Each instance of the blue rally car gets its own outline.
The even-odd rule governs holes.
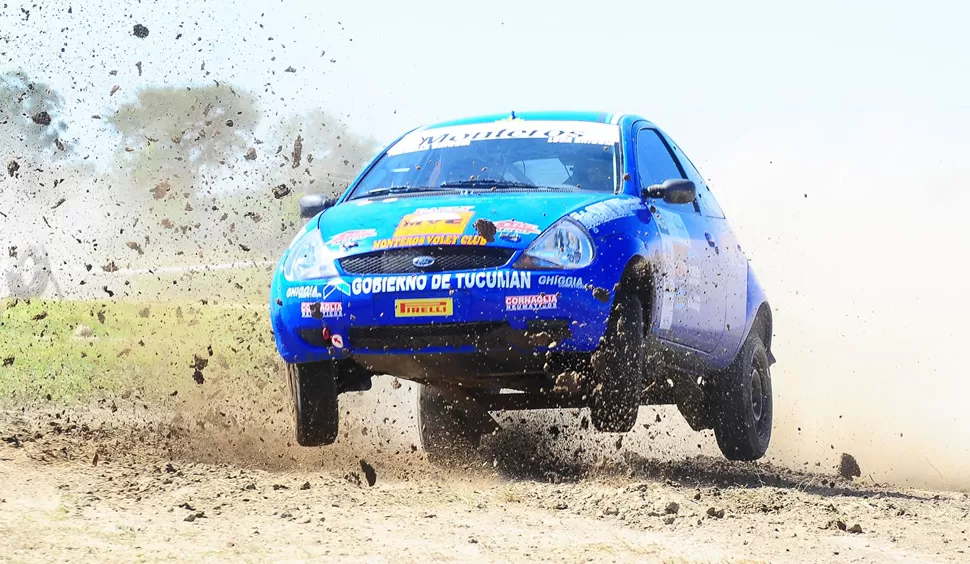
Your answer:
[[[417,128],[401,136],[375,157],[339,198],[312,194],[301,198],[301,216],[309,220],[281,257],[271,284],[271,321],[278,350],[286,364],[298,444],[309,446],[332,444],[338,436],[338,394],[371,389],[373,375],[392,375],[418,383],[418,418],[422,446],[436,462],[462,455],[498,426],[490,412],[519,409],[586,408],[596,431],[622,433],[632,430],[641,404],[676,404],[693,430],[712,429],[725,458],[754,461],[765,454],[772,432],[771,354],[772,318],[767,299],[725,216],[701,175],[667,133],[637,115],[572,112],[541,112],[480,116]]]

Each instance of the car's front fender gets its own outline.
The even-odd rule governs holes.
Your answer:
[[[750,262],[748,262],[747,275],[747,288],[746,317],[743,335],[732,357],[736,355],[747,339],[755,323],[760,318],[763,325],[763,334],[764,344],[767,351],[770,363],[775,363],[775,358],[772,352],[771,344],[773,328],[773,322],[771,310],[765,290],[760,283]]]
[[[598,270],[597,280],[607,281],[608,287],[603,288],[610,292],[610,305],[615,295],[615,292],[627,271],[632,265],[649,263],[654,255],[647,243],[639,237],[631,236],[624,233],[615,232],[612,234],[598,239],[597,244],[598,259],[594,265]],[[638,277],[647,276],[647,270],[630,273]],[[637,280],[638,283],[652,284],[653,280]]]

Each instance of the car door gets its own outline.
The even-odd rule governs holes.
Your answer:
[[[660,233],[663,277],[660,316],[654,323],[654,333],[662,339],[705,352],[713,352],[720,339],[724,321],[724,299],[718,292],[712,291],[711,278],[718,268],[710,259],[716,253],[708,244],[706,218],[701,214],[699,203],[671,204],[657,197],[648,201]],[[668,179],[687,177],[659,130],[649,125],[640,125],[636,130],[636,153],[639,178],[642,187],[659,184]]]
[[[744,255],[737,237],[710,188],[691,161],[670,137],[664,134],[665,138],[689,179],[693,181],[697,189],[697,202],[706,224],[705,237],[709,246],[714,252],[712,259],[715,266],[711,280],[714,286],[711,290],[721,295],[724,301],[725,319],[721,337],[716,347],[718,352],[735,350],[740,343],[746,319],[747,295],[747,259]]]

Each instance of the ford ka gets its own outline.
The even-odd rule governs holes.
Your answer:
[[[637,115],[581,112],[534,112],[474,117],[417,127],[387,145],[340,195],[308,194],[301,199],[301,216],[308,221],[282,255],[271,282],[270,315],[277,350],[285,363],[298,444],[309,447],[335,443],[339,426],[338,396],[346,392],[371,390],[373,376],[390,375],[416,383],[419,433],[422,447],[435,462],[462,456],[498,427],[493,412],[524,409],[588,409],[588,420],[597,432],[631,432],[642,405],[675,404],[693,430],[711,429],[725,458],[756,461],[766,453],[772,430],[772,317],[767,298],[728,221],[704,179],[673,139],[656,125]]]

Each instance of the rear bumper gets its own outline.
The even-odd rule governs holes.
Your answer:
[[[435,353],[464,353],[499,352],[528,355],[552,349],[559,352],[594,352],[605,329],[612,302],[612,291],[606,300],[594,298],[593,288],[612,289],[616,280],[602,280],[603,272],[573,272],[521,271],[504,268],[420,275],[343,277],[329,280],[293,284],[284,279],[277,268],[271,291],[271,319],[278,351],[285,361],[297,363],[345,358],[362,355],[407,355]]]

